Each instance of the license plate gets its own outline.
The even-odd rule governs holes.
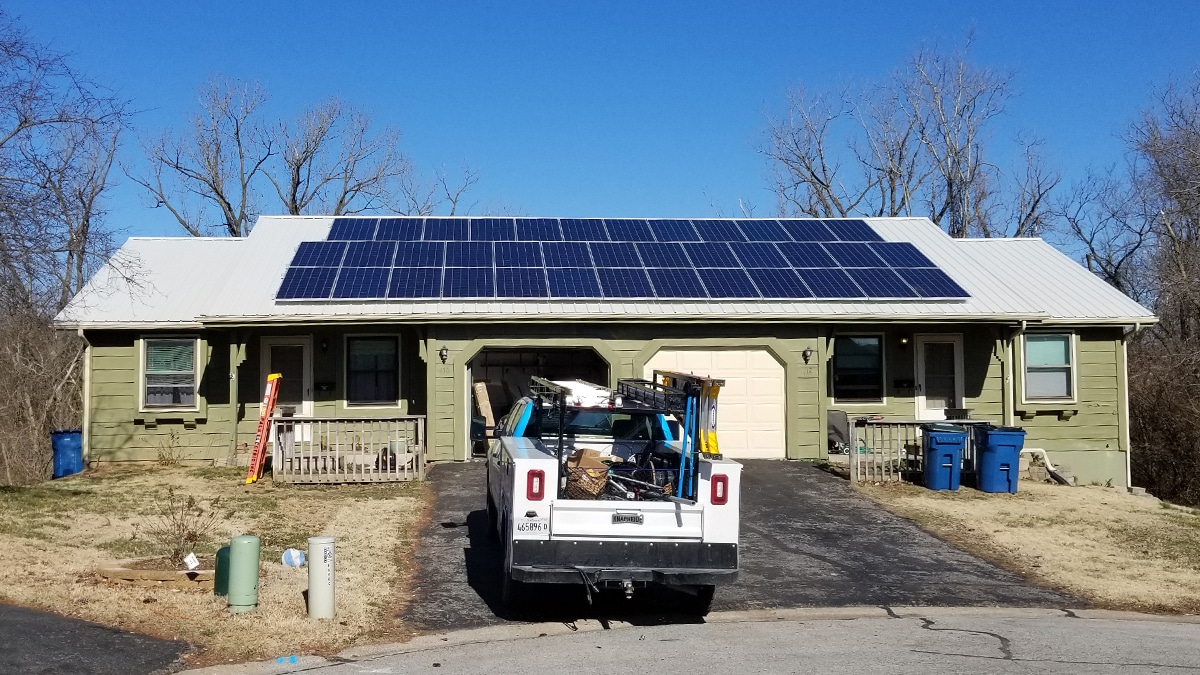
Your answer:
[[[612,524],[635,524],[640,525],[644,523],[644,515],[641,513],[614,513],[612,516]]]

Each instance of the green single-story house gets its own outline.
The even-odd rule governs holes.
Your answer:
[[[283,373],[278,404],[293,420],[351,425],[390,420],[420,425],[419,443],[429,460],[466,460],[471,456],[470,421],[483,391],[497,418],[523,391],[531,374],[608,383],[669,368],[726,379],[720,407],[720,449],[734,458],[822,458],[828,453],[827,412],[922,421],[963,416],[1024,427],[1029,445],[1045,448],[1055,463],[1069,463],[1079,481],[1128,485],[1129,437],[1126,344],[1131,333],[1157,319],[1041,239],[952,239],[928,219],[606,219],[263,216],[247,238],[132,237],[56,319],[60,328],[77,330],[87,340],[83,447],[89,462],[154,461],[165,450],[193,459],[224,462],[253,442],[267,373]]]

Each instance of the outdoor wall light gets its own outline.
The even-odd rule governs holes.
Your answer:
[[[899,338],[899,346],[902,348],[907,348],[909,344],[909,337],[906,335],[901,335]]]
[[[806,347],[802,353],[802,357],[806,365],[809,363],[815,351],[810,347]]]
[[[323,338],[320,343],[320,348],[322,352],[327,352],[328,348],[328,340]]]
[[[448,358],[449,352],[447,347],[443,345],[438,352],[442,364],[446,363]]]

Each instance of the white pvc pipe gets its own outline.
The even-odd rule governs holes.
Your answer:
[[[308,570],[309,574],[308,597],[308,616],[313,619],[332,619],[335,615],[335,568],[334,539],[331,535],[308,538]]]

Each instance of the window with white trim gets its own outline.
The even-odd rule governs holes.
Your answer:
[[[147,338],[142,340],[143,348],[143,404],[145,408],[195,408],[197,404],[196,392],[197,388],[197,340],[193,338]]]
[[[836,402],[881,402],[883,398],[883,347],[881,335],[844,335],[834,337],[832,368],[833,394]]]
[[[1073,356],[1072,334],[1025,334],[1024,339],[1024,392],[1026,400],[1069,400],[1074,397]]]
[[[398,355],[399,339],[394,336],[361,336],[347,338],[346,405],[397,405],[399,397],[399,366]]]

